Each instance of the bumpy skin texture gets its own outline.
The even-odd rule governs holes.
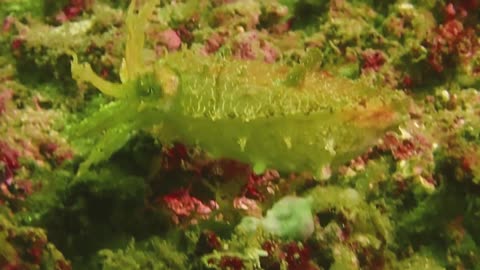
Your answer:
[[[227,157],[253,164],[259,164],[285,171],[315,171],[331,163],[342,163],[352,158],[374,142],[385,130],[396,125],[399,119],[397,110],[405,97],[393,91],[372,89],[361,83],[357,83],[306,70],[302,80],[294,85],[289,85],[286,80],[293,68],[280,65],[253,61],[247,62],[243,61],[223,60],[211,57],[203,59],[189,52],[171,55],[165,59],[165,64],[171,67],[179,77],[179,85],[170,108],[165,114],[164,126],[174,130],[175,139],[193,145],[198,145],[215,157]]]
[[[75,57],[72,63],[72,73],[77,80],[90,82],[106,94],[119,98],[119,102],[130,104],[116,107],[123,108],[119,115],[129,114],[137,124],[130,124],[128,128],[153,128],[153,133],[164,143],[178,141],[191,145],[198,145],[214,157],[229,158],[249,163],[260,169],[269,167],[284,171],[309,171],[316,172],[327,165],[346,162],[363,151],[388,129],[397,125],[405,103],[405,97],[400,93],[390,90],[371,88],[362,83],[340,78],[335,78],[317,71],[311,71],[308,59],[294,67],[278,64],[268,64],[263,62],[231,60],[220,56],[201,56],[192,51],[185,50],[168,55],[151,67],[144,67],[143,61],[129,59],[129,55],[142,55],[131,51],[143,49],[143,40],[135,41],[132,33],[127,43],[126,62],[132,65],[124,67],[123,84],[114,85],[95,76],[87,64],[79,65]],[[106,146],[101,143],[87,161],[89,165],[106,158],[126,142],[128,133],[106,151],[101,148]],[[134,13],[130,11],[126,23],[138,23],[146,20],[132,19]],[[106,130],[117,127],[126,123],[107,124],[99,125]],[[146,16],[146,9],[153,9],[152,1],[138,13]],[[136,35],[143,26],[127,25]],[[94,121],[85,126],[100,126]]]

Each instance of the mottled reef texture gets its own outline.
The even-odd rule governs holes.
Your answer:
[[[158,1],[68,0],[0,0],[0,239],[0,270],[61,269],[160,269],[299,270],[480,269],[480,91],[480,0],[202,0]]]

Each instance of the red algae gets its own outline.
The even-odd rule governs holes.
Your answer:
[[[474,269],[480,260],[480,231],[476,223],[480,209],[480,62],[477,0],[430,1],[276,1],[231,0],[135,1],[66,0],[61,2],[25,0],[21,5],[12,0],[2,3],[0,14],[4,18],[0,38],[0,171],[0,269],[187,269],[264,269],[268,270],[371,269]],[[87,73],[118,88],[108,93],[129,92],[122,98],[104,96],[94,91],[88,80],[72,80],[70,58],[75,51],[74,77]],[[87,167],[81,163],[95,152]],[[91,71],[82,62],[91,62]]]

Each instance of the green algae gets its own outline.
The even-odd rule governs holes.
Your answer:
[[[72,261],[75,269],[125,269],[148,265],[184,269],[227,268],[226,263],[243,262],[243,269],[271,267],[277,263],[288,270],[307,265],[290,257],[304,258],[312,269],[474,269],[478,263],[479,208],[478,91],[464,87],[477,88],[476,60],[461,62],[455,51],[443,56],[446,69],[439,73],[430,67],[431,41],[445,22],[443,1],[347,1],[343,2],[289,1],[279,3],[224,6],[216,1],[187,1],[176,5],[163,3],[146,28],[145,60],[152,63],[152,48],[159,45],[152,30],[156,27],[188,30],[194,33],[182,50],[157,57],[182,62],[185,71],[193,61],[203,61],[214,70],[223,61],[255,68],[260,74],[264,69],[237,59],[230,61],[241,31],[259,31],[256,50],[266,43],[281,49],[276,66],[287,67],[290,87],[297,88],[309,74],[323,71],[353,79],[361,78],[371,91],[402,87],[409,88],[418,108],[408,108],[410,116],[397,132],[390,133],[365,154],[362,146],[353,156],[363,154],[361,159],[344,164],[348,157],[339,160],[340,170],[322,170],[326,175],[321,183],[313,181],[308,176],[283,174],[265,186],[256,187],[266,197],[265,201],[247,192],[257,204],[258,210],[234,208],[232,202],[245,182],[242,177],[231,173],[228,168],[215,165],[195,149],[181,158],[178,168],[170,152],[160,153],[179,132],[172,129],[144,129],[158,120],[149,109],[148,97],[156,97],[160,85],[167,96],[176,94],[173,68],[163,68],[157,83],[148,82],[144,77],[125,87],[136,93],[125,102],[100,96],[83,84],[75,85],[71,77],[67,51],[77,51],[80,62],[90,62],[94,72],[117,82],[121,81],[121,69],[125,32],[122,25],[125,13],[118,6],[126,7],[127,1],[108,6],[98,0],[95,7],[64,26],[43,26],[42,22],[22,21],[23,45],[13,51],[10,44],[17,33],[2,34],[2,58],[0,100],[7,100],[4,112],[0,113],[0,140],[21,153],[20,169],[14,171],[13,185],[7,186],[1,178],[0,200],[8,209],[0,220],[7,220],[6,227],[18,232],[21,244],[0,240],[0,256],[11,258],[20,253],[27,262],[26,269],[36,269],[24,240],[33,235],[49,243],[42,263],[45,269],[55,269],[54,258],[61,258],[59,251]],[[311,208],[301,206],[297,213],[313,213],[314,231],[298,245],[310,251],[309,257],[300,251],[287,251],[286,241],[263,229],[248,236],[234,230],[244,216],[264,216],[282,198],[296,193],[297,198],[315,198]],[[198,218],[191,224],[181,215],[179,224],[173,226],[170,220],[171,209],[165,209],[164,197],[179,188],[189,186],[192,195],[205,202],[212,198],[222,200],[221,207],[211,212],[209,221]],[[184,54],[185,50],[201,49],[214,32],[226,40],[214,56],[195,58]],[[62,163],[57,160],[66,146],[59,134],[81,139],[72,160]],[[19,5],[16,12],[9,6],[0,6],[0,13],[21,16],[31,11],[37,19],[45,15],[38,6]],[[320,49],[322,54],[314,68],[302,69],[293,67],[305,59],[310,45]],[[57,153],[36,152],[44,138],[62,145]],[[385,61],[376,69],[366,67],[366,59],[377,52]],[[92,21],[91,27],[73,35],[64,29]],[[455,17],[467,27],[476,21],[477,15],[468,9],[467,19]],[[293,22],[294,31],[281,32],[277,26],[303,14]],[[9,169],[5,164],[5,149],[0,149],[0,177]],[[93,149],[95,156],[82,167],[83,175],[75,176],[79,166]],[[216,245],[213,237],[205,243],[204,230],[214,231],[220,244]],[[248,140],[240,139],[228,147],[248,147]],[[349,136],[341,143],[348,153],[358,146],[348,146]],[[270,241],[279,244],[273,253],[264,245]],[[142,80],[152,91],[136,91]],[[274,6],[284,3],[289,10],[286,14]],[[413,87],[403,81],[405,75],[411,75]],[[267,164],[256,163],[259,174]],[[302,231],[302,226],[293,225],[292,232]],[[214,16],[206,10],[217,6]],[[105,152],[97,153],[99,141]],[[62,127],[65,122],[72,128],[65,131]],[[43,29],[44,38],[34,29]],[[133,125],[141,114],[144,120]],[[139,104],[141,99],[147,100],[147,106]],[[251,21],[259,14],[260,22]],[[92,41],[97,45],[87,51]],[[33,234],[23,235],[24,228]],[[244,11],[254,5],[253,12]],[[89,121],[77,124],[88,116]],[[194,108],[189,113],[202,112]],[[30,179],[33,189],[27,188]]]
[[[175,250],[175,247],[164,241],[158,238],[150,239],[140,247],[136,246],[134,241],[130,242],[125,250],[120,250],[116,252],[112,252],[111,250],[100,250],[99,255],[102,259],[102,269],[105,270],[127,269],[125,270],[144,269],[153,269],[157,270],[168,269],[176,269],[178,270],[187,269],[187,259],[185,255]]]

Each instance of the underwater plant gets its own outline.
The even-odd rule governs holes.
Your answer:
[[[191,49],[184,48],[176,52],[171,52],[152,64],[146,64],[142,56],[145,40],[144,29],[158,1],[151,0],[147,2],[135,13],[136,1],[132,1],[129,7],[126,20],[128,34],[125,53],[120,72],[121,83],[113,83],[105,80],[95,74],[89,64],[80,63],[75,53],[71,53],[73,59],[71,66],[72,75],[79,82],[89,82],[104,94],[116,98],[92,116],[73,128],[70,133],[77,138],[89,138],[95,142],[95,146],[79,169],[79,173],[86,171],[90,166],[107,159],[127,142],[139,130],[146,129],[163,144],[181,142],[187,145],[200,147],[214,158],[227,158],[251,164],[255,172],[260,173],[267,168],[274,168],[280,171],[309,171],[319,176],[325,167],[345,163],[371,146],[382,134],[398,125],[407,108],[407,98],[403,93],[388,89],[377,89],[370,87],[363,82],[334,77],[316,70],[319,54],[316,50],[309,51],[304,59],[293,67],[278,63],[270,64],[255,60],[249,61],[233,60],[224,55],[214,55],[204,56]]]

